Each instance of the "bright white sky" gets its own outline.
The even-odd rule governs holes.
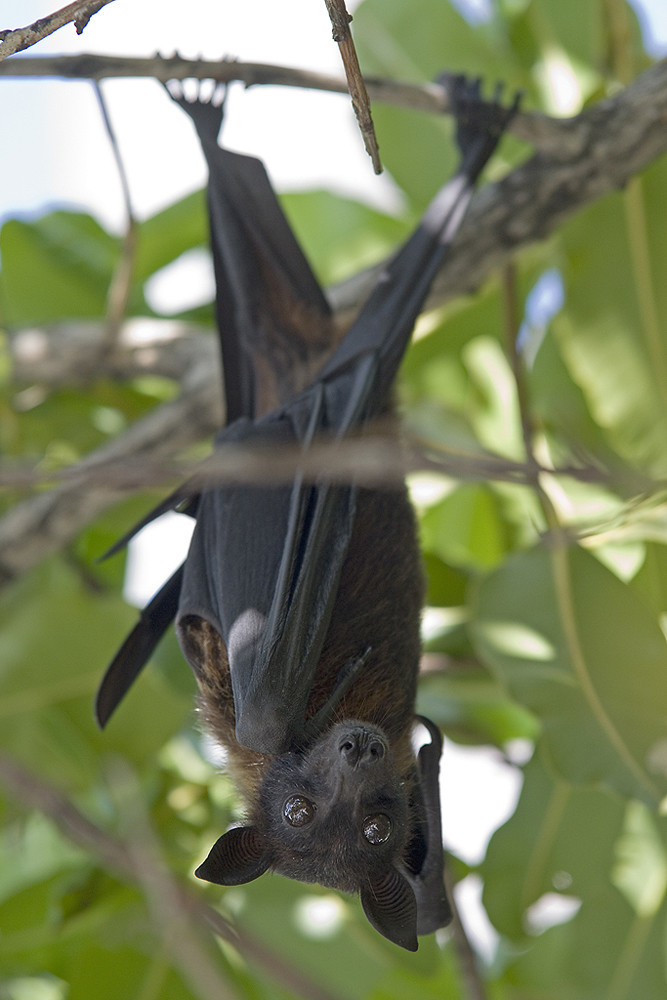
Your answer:
[[[30,56],[52,52],[96,52],[147,56],[157,51],[216,59],[225,54],[244,60],[293,65],[338,74],[342,71],[323,0],[290,0],[288,7],[271,0],[183,0],[160,0],[159,5],[145,0],[116,0],[95,16],[79,39],[70,25],[29,51]],[[43,209],[45,205],[67,203],[92,210],[104,224],[119,229],[124,215],[119,185],[92,89],[83,83],[0,80],[4,145],[0,168],[0,215]],[[391,202],[392,188],[389,178],[376,178],[363,148],[347,100],[338,96],[262,86],[236,98],[238,112],[229,115],[224,138],[229,145],[263,157],[278,188],[325,185],[381,204]],[[134,206],[143,218],[205,182],[204,166],[188,121],[174,109],[157,84],[142,79],[105,82],[104,90],[129,176]],[[443,783],[445,843],[473,864],[483,856],[488,836],[513,810],[520,787],[519,773],[493,752],[447,744]],[[641,13],[654,55],[667,53],[667,0],[634,0]],[[4,0],[0,13],[3,28],[24,26],[62,4],[48,0]],[[489,946],[494,937],[478,904],[479,884],[467,878],[462,890],[468,915],[474,913],[473,930]],[[151,547],[153,576],[139,585],[145,599],[169,573],[168,567],[156,564],[156,546]],[[348,0],[348,10],[359,5]]]

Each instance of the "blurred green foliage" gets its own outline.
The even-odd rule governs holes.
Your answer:
[[[667,518],[660,494],[638,494],[667,470],[667,285],[662,279],[667,223],[667,162],[663,158],[628,187],[583,211],[547,242],[517,259],[515,284],[523,304],[546,273],[562,300],[548,316],[526,309],[521,333],[523,404],[517,389],[500,281],[440,311],[406,356],[399,389],[407,426],[444,457],[524,462],[523,429],[531,429],[533,453],[545,464],[605,471],[603,477],[543,476],[540,490],[499,479],[468,481],[430,474],[413,481],[429,583],[428,602],[440,624],[426,636],[430,664],[419,693],[419,710],[433,717],[451,740],[509,750],[517,739],[532,746],[516,811],[492,837],[485,859],[473,869],[453,857],[453,874],[481,878],[485,910],[498,936],[493,957],[479,962],[492,1000],[652,1000],[665,995],[667,887],[667,650],[663,631],[667,603]],[[110,839],[131,843],[147,825],[156,833],[165,867],[185,879],[238,808],[227,778],[212,765],[197,730],[191,680],[173,638],[168,638],[103,736],[94,726],[90,704],[102,670],[136,615],[122,600],[123,559],[98,567],[94,560],[150,503],[138,496],[86,527],[73,551],[50,559],[0,594],[0,749],[69,797]],[[156,912],[149,886],[100,864],[97,855],[75,845],[49,818],[8,794],[0,802],[0,1000],[212,999],[174,944],[175,924]],[[617,89],[619,60],[638,72],[648,64],[633,12],[622,0],[497,0],[491,19],[473,27],[445,0],[366,0],[355,12],[356,41],[366,73],[426,81],[446,66],[525,90],[526,106],[558,111],[550,69],[566,69],[577,109]],[[266,998],[327,995],[342,1000],[467,999],[465,981],[449,935],[423,940],[417,956],[403,954],[371,931],[356,900],[339,900],[324,890],[270,877],[226,893],[194,885],[254,942],[255,951],[206,945],[229,997]],[[384,163],[404,195],[404,214],[398,219],[326,192],[291,194],[284,202],[323,281],[334,281],[384,255],[398,242],[454,164],[449,122],[380,105],[374,111]],[[119,243],[86,214],[58,211],[30,221],[9,220],[0,233],[2,316],[7,327],[103,316]],[[29,410],[14,408],[15,387],[5,380],[0,398],[3,454],[55,466],[72,462],[155,405],[147,383],[85,386],[46,394]],[[141,224],[129,314],[152,315],[143,292],[147,279],[207,239],[203,199],[197,194]],[[496,175],[527,154],[508,137],[489,171]],[[544,904],[558,897],[570,906],[561,923],[540,922]],[[294,984],[284,968],[296,970],[311,986]]]

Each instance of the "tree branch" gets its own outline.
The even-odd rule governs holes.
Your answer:
[[[171,80],[200,79],[224,83],[241,82],[247,86],[274,85],[348,95],[348,85],[344,78],[302,69],[271,64],[225,60],[186,59],[177,54],[173,56],[132,57],[89,54],[27,57],[0,64],[0,77],[54,77],[67,79],[98,80],[109,78],[151,78],[166,84]],[[445,114],[451,111],[447,90],[438,83],[419,84],[365,76],[364,80],[369,98],[374,102],[385,103],[434,114]],[[559,145],[564,122],[538,112],[519,112],[509,125],[509,131],[518,137],[541,148]]]
[[[74,21],[77,34],[81,34],[92,16],[113,0],[76,0],[63,8],[34,22],[30,25],[17,29],[7,29],[0,31],[0,60],[4,60],[8,57],[33,45],[65,25]]]
[[[305,455],[299,447],[269,448],[239,445],[218,451],[204,463],[182,462],[173,458],[183,443],[172,434],[173,452],[155,453],[154,438],[180,420],[191,396],[200,394],[205,371],[210,372],[210,389],[198,397],[198,427],[202,434],[218,429],[222,415],[217,384],[218,356],[213,336],[183,328],[182,340],[159,338],[160,323],[146,321],[150,329],[156,329],[155,348],[144,334],[137,350],[129,333],[141,325],[139,320],[123,328],[123,336],[114,355],[101,354],[105,338],[104,323],[54,327],[46,331],[23,331],[9,339],[18,381],[38,382],[44,390],[86,381],[96,377],[131,379],[145,374],[147,370],[175,380],[183,378],[184,392],[177,402],[160,407],[102,449],[82,463],[56,471],[6,463],[0,467],[0,489],[34,489],[55,483],[74,490],[99,488],[124,493],[143,488],[163,487],[190,479],[202,487],[216,483],[240,482],[255,485],[291,483],[298,467],[306,480],[323,478],[331,482],[349,482],[351,477],[363,485],[380,487],[400,483],[410,471],[430,469],[471,481],[487,480],[531,483],[536,469],[588,482],[608,479],[603,469],[595,467],[544,469],[538,465],[518,463],[490,452],[447,452],[431,442],[419,440],[405,428],[402,442],[396,441],[393,422],[377,420],[363,436],[351,436],[340,442],[316,441]],[[18,557],[29,558],[26,549]],[[5,534],[0,520],[0,539]]]
[[[451,928],[452,943],[457,956],[462,983],[465,994],[465,1000],[488,1000],[488,995],[478,965],[478,960],[467,934],[466,930],[461,918],[449,869],[445,867],[445,882],[453,914]]]

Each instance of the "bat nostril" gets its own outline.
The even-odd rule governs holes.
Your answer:
[[[357,731],[348,732],[340,741],[338,745],[340,755],[349,763],[355,765],[359,763],[375,763],[380,761],[385,757],[387,750],[386,742],[376,733],[361,729]]]

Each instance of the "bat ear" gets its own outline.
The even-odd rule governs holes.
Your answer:
[[[417,934],[417,907],[414,893],[406,878],[392,867],[382,877],[361,888],[361,900],[364,911],[369,921],[378,932],[397,945],[411,951],[416,951],[418,947]]]
[[[254,826],[233,828],[217,840],[204,862],[196,869],[195,874],[198,878],[217,884],[228,886],[245,884],[257,878],[270,867],[270,852],[263,836]]]

